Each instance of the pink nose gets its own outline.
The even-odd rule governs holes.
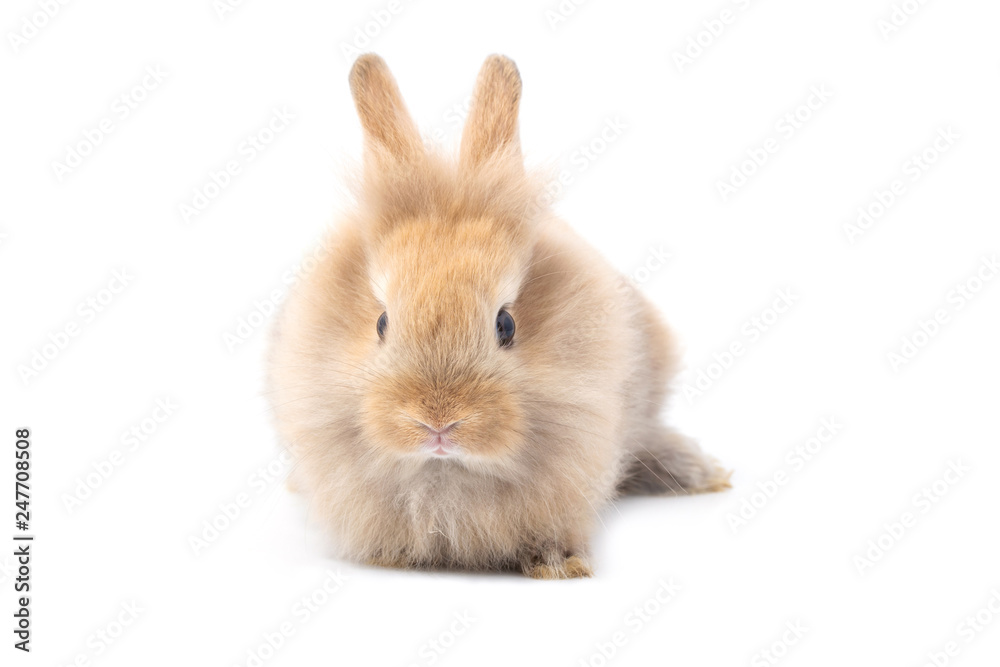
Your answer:
[[[454,453],[456,446],[449,437],[449,432],[458,424],[458,420],[450,423],[439,429],[430,426],[424,423],[421,423],[429,433],[429,438],[424,442],[423,447],[424,451],[439,456],[448,456]]]

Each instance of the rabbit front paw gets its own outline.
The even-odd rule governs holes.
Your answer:
[[[537,579],[566,579],[592,577],[593,572],[587,560],[579,555],[566,555],[555,553],[547,553],[530,558],[523,562],[522,569],[526,576]]]

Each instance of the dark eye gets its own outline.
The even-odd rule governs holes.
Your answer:
[[[505,347],[512,344],[515,331],[515,326],[514,319],[507,311],[502,309],[498,313],[496,321],[496,333],[499,344]]]
[[[384,311],[378,319],[377,324],[377,332],[380,338],[380,339],[384,339],[388,323],[387,313]]]

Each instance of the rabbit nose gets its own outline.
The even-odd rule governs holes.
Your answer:
[[[419,422],[433,435],[440,436],[448,433],[453,428],[459,424],[461,420],[457,420],[444,425],[439,422],[437,422],[433,425],[423,422]]]

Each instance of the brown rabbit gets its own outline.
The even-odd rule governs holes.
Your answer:
[[[651,305],[598,254],[543,206],[541,182],[525,173],[516,124],[522,83],[512,60],[491,55],[481,69],[457,161],[427,151],[383,59],[370,53],[359,58],[350,72],[350,85],[364,131],[365,153],[356,206],[327,241],[325,259],[301,282],[284,307],[275,334],[268,372],[279,432],[297,459],[295,483],[308,497],[347,557],[390,567],[517,568],[537,579],[591,576],[587,543],[598,512],[619,492],[705,492],[728,488],[728,475],[692,441],[660,423],[660,412],[675,365],[674,342]]]

